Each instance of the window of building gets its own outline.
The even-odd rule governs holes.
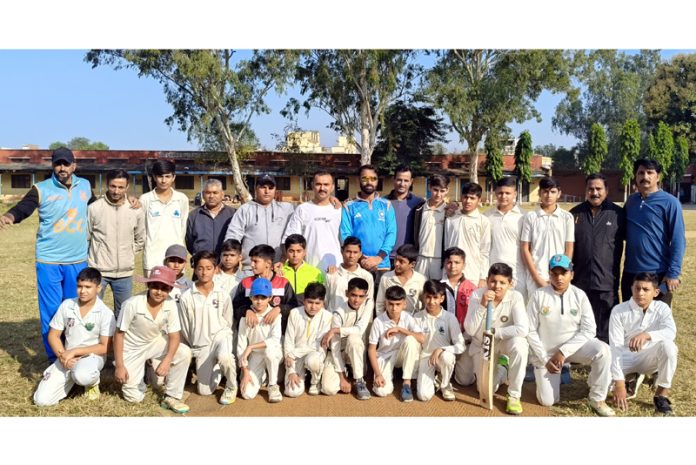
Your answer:
[[[291,189],[291,181],[290,177],[284,176],[277,176],[279,177],[275,177],[277,190],[288,191]]]
[[[19,189],[22,188],[27,188],[31,187],[31,174],[12,174],[11,177],[11,187]]]
[[[179,190],[194,190],[194,176],[190,175],[176,175],[175,182],[175,188]]]
[[[219,180],[222,184],[222,187],[223,191],[227,189],[227,180],[226,176],[215,176],[212,175],[208,176],[208,179],[215,179]]]

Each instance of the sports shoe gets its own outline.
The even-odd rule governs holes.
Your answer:
[[[521,403],[519,398],[511,397],[513,396],[508,396],[507,399],[506,409],[506,413],[513,415],[520,415],[523,411]]]
[[[85,392],[84,394],[87,399],[91,401],[98,400],[100,397],[100,391],[99,386],[100,385],[96,384],[95,385],[87,387],[85,387]]]
[[[371,397],[368,389],[367,389],[365,381],[361,378],[361,379],[357,380],[355,386],[356,384],[356,392],[358,400],[367,400]]]
[[[607,405],[605,401],[596,401],[590,400],[589,405],[596,414],[602,417],[608,417],[615,416],[615,413],[613,409]]]
[[[283,401],[283,397],[280,391],[278,384],[273,384],[275,385],[268,386],[268,390],[269,402],[273,403],[277,403]]]
[[[561,380],[561,384],[570,384],[571,382],[570,364],[564,364],[562,367],[560,376]]]
[[[495,372],[494,385],[494,391],[492,392],[497,392],[501,384],[506,383],[508,375],[509,357],[506,355],[500,355],[497,364]]]
[[[319,395],[319,389],[316,383],[315,384],[311,384],[308,390],[308,394],[314,396]]]
[[[180,400],[170,396],[165,396],[162,400],[160,405],[163,408],[169,409],[178,414],[184,414],[189,412],[189,406],[184,403]]]
[[[625,384],[627,396],[627,399],[632,399],[636,398],[639,389],[645,378],[644,374],[631,373],[625,377]]]
[[[661,396],[654,396],[653,400],[655,407],[657,413],[661,413],[665,416],[672,416],[674,413],[671,407],[671,401],[667,397]]]
[[[223,405],[229,405],[235,402],[237,395],[237,385],[227,386],[224,390],[218,402]]]
[[[408,403],[413,401],[413,396],[412,392],[411,387],[410,385],[403,385],[401,391],[401,398],[402,402]]]
[[[449,385],[442,387],[442,395],[444,400],[449,401],[454,401],[456,398],[451,384],[447,384]]]

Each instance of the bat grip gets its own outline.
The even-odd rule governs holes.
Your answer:
[[[489,331],[492,329],[493,313],[493,301],[489,300],[487,304],[486,321],[486,330]]]

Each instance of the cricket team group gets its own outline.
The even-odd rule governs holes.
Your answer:
[[[454,385],[482,387],[483,357],[493,361],[492,391],[507,385],[506,413],[520,415],[522,382],[535,382],[537,402],[547,407],[561,401],[561,385],[570,382],[571,364],[588,365],[589,407],[599,416],[615,416],[615,408],[625,412],[643,382],[652,384],[656,413],[673,415],[669,393],[677,364],[676,328],[671,309],[672,293],[679,287],[685,240],[683,214],[677,198],[660,189],[661,166],[651,159],[634,162],[635,190],[622,208],[607,200],[607,179],[599,173],[586,178],[586,200],[569,211],[560,208],[561,185],[550,176],[539,181],[539,205],[527,213],[518,206],[517,180],[506,176],[495,184],[495,204],[482,213],[482,186],[468,182],[461,185],[461,202],[451,202],[449,177],[433,173],[427,180],[428,200],[412,194],[413,171],[404,166],[397,168],[389,196],[378,195],[379,173],[371,164],[360,167],[358,196],[342,203],[335,199],[333,174],[322,170],[313,175],[313,198],[297,206],[276,200],[276,179],[267,173],[256,178],[253,199],[234,209],[225,202],[222,182],[211,177],[203,187],[203,205],[189,212],[189,198],[174,189],[176,164],[167,158],[153,161],[150,172],[155,188],[137,198],[128,195],[131,177],[123,170],[108,171],[106,194],[95,199],[88,181],[75,175],[76,159],[68,148],[59,148],[52,153],[53,176],[35,184],[17,205],[0,217],[2,230],[38,211],[36,266],[40,317],[45,348],[50,362],[32,398],[37,406],[55,405],[78,383],[89,399],[99,399],[100,373],[109,357],[125,401],[142,402],[149,384],[160,396],[162,406],[180,414],[190,410],[182,400],[186,383],[194,381],[198,394],[215,396],[222,405],[256,397],[265,384],[269,403],[288,397],[351,394],[361,400],[392,395],[397,385],[401,401],[428,401],[439,392],[445,401],[456,400]],[[132,295],[132,279],[148,284],[146,293]],[[135,273],[135,254],[143,250],[143,277]],[[113,290],[113,310],[101,300],[108,285]],[[484,332],[494,339],[494,354],[486,354]],[[491,328],[486,328],[487,308],[491,308]]]

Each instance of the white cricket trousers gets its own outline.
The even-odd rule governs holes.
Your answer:
[[[440,280],[443,274],[442,271],[442,259],[439,257],[430,257],[418,256],[417,261],[414,270],[422,274],[428,279]]]
[[[213,394],[219,385],[223,375],[226,379],[227,387],[231,387],[236,386],[236,365],[232,350],[233,335],[231,329],[226,328],[216,333],[211,344],[211,345],[198,348],[192,349],[192,355],[195,359],[196,363],[197,390],[200,395],[209,395]]]
[[[345,361],[351,365],[352,369],[353,378],[357,380],[364,377],[365,357],[365,344],[361,334],[351,334],[341,340],[343,347],[339,356],[343,357]],[[327,356],[321,380],[321,391],[326,395],[336,395],[340,389],[340,378],[332,355]],[[341,336],[335,335],[336,339]]]
[[[384,397],[392,393],[394,389],[393,378],[393,369],[401,367],[403,371],[403,380],[411,380],[420,354],[421,344],[412,336],[407,336],[400,345],[399,350],[391,353],[384,358],[378,354],[377,359],[381,372],[386,384],[382,387],[373,387],[373,392],[379,397]]]
[[[146,391],[146,384],[144,378],[145,363],[150,360],[155,371],[168,352],[168,336],[160,335],[144,347],[135,350],[124,348],[123,361],[128,374],[128,381],[122,385],[122,392],[125,400],[132,402],[142,402]],[[192,357],[190,348],[184,344],[180,343],[170,365],[169,372],[164,381],[164,388],[165,394],[178,399],[182,398],[187,372]]]
[[[288,380],[290,374],[286,366],[285,379],[285,395],[288,397],[297,397],[303,394],[305,389],[305,370],[309,371],[311,375],[311,384],[319,384],[323,369],[326,355],[325,351],[312,351],[304,356],[295,359],[295,370],[300,379],[299,385],[295,387],[290,387]]]
[[[456,355],[450,352],[443,351],[438,358],[434,367],[429,364],[430,356],[421,356],[418,362],[417,387],[417,395],[419,400],[424,401],[428,401],[434,396],[435,390],[434,380],[436,372],[441,373],[441,390],[449,386],[454,371],[456,360]]]
[[[104,357],[90,354],[79,359],[76,363],[72,370],[65,369],[58,359],[44,371],[42,379],[33,397],[34,404],[38,406],[50,406],[56,404],[67,396],[75,383],[82,386],[90,387],[99,384],[100,378],[100,372],[104,365]]]
[[[649,375],[657,371],[658,375],[656,381],[656,385],[663,388],[669,389],[677,366],[678,349],[673,341],[663,340],[653,344],[648,348],[635,353],[627,349],[621,353],[621,366],[624,374],[635,373]]]
[[[266,373],[268,373],[268,386],[277,384],[279,367],[283,357],[282,350],[280,345],[252,351],[247,360],[251,380],[241,392],[242,398],[247,400],[255,398],[259,391],[262,383],[266,378]]]
[[[609,345],[595,338],[587,342],[575,353],[564,360],[569,363],[589,364],[591,368],[588,380],[590,390],[588,398],[592,401],[604,401],[607,396],[609,386],[611,382],[611,355]],[[537,401],[544,406],[551,406],[560,401],[560,373],[550,373],[545,366],[538,367],[535,360],[534,372],[535,376]]]
[[[470,352],[470,345],[467,345],[466,349],[463,353],[456,356],[456,361],[454,371],[454,380],[459,384],[463,386],[468,386],[472,384],[476,381],[473,358]]]
[[[507,375],[508,393],[510,397],[520,398],[528,356],[529,347],[526,338],[520,337],[514,337],[503,340],[499,339],[495,339],[495,351],[492,362],[495,366],[494,373],[497,375],[499,368],[498,363],[498,358],[502,355],[508,356],[508,371]],[[482,362],[482,353],[480,351],[473,356],[474,373],[480,373]],[[480,394],[481,386],[481,380],[477,375],[477,389]],[[506,382],[505,378],[500,379],[496,379],[495,382]]]

